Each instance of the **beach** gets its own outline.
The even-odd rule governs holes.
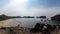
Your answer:
[[[0,21],[0,27],[7,27],[12,21],[12,19],[7,19],[9,20]]]

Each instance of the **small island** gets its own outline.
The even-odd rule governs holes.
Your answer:
[[[38,16],[35,18],[46,18],[46,16]]]
[[[24,16],[21,18],[36,18],[33,16]]]

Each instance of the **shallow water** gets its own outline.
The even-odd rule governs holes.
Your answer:
[[[47,19],[43,19],[43,21],[40,20],[42,19],[32,18],[15,18],[17,19],[13,19],[13,20],[10,24],[9,26],[12,27],[14,27],[18,25],[19,23],[21,27],[25,27],[32,28],[34,27],[36,23],[41,23],[53,25],[55,24],[56,25],[59,23],[55,23],[50,20],[48,21]]]

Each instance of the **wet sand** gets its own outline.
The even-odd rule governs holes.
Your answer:
[[[0,27],[7,27],[12,21],[12,19],[7,19],[9,20],[0,21]]]

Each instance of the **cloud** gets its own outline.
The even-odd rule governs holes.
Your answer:
[[[16,15],[25,16],[36,16],[47,15],[45,16],[50,17],[57,14],[60,14],[60,7],[39,7],[41,8],[37,7],[33,7],[29,9],[26,8],[26,2],[21,4],[21,3],[18,2],[18,3],[14,1],[11,1],[10,3],[6,5],[0,10],[0,14],[4,14],[14,16],[12,15],[18,16]]]

